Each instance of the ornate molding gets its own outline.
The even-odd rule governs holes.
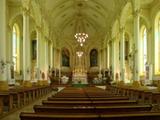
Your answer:
[[[120,33],[123,33],[125,31],[125,27],[123,26],[119,28]]]
[[[24,7],[22,7],[22,10],[24,15],[28,15],[29,17],[30,13],[30,9],[28,9]]]
[[[36,30],[41,33],[42,32],[42,28],[40,26],[36,26]]]
[[[136,9],[135,11],[134,9],[133,16],[135,19],[136,17],[137,19],[138,15],[139,17],[142,11],[141,9]]]

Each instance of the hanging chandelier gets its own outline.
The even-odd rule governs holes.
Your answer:
[[[88,34],[84,33],[76,33],[75,35],[75,39],[76,38],[78,43],[80,43],[80,46],[84,46],[83,45],[88,37]]]
[[[77,51],[76,53],[78,57],[81,57],[83,55],[83,51]]]

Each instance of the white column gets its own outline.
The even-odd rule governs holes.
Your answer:
[[[107,67],[107,48],[104,48],[104,69],[108,68]]]
[[[112,51],[112,43],[110,41],[108,44],[108,66],[109,70],[111,65],[112,65],[112,61],[111,63],[112,59],[112,55],[111,57]]]
[[[42,62],[42,50],[41,49],[42,45],[42,41],[41,36],[42,38],[40,28],[37,28],[37,78],[38,80],[42,80],[41,73],[40,73],[42,69],[42,64],[41,66]]]
[[[59,50],[59,56],[58,54],[59,58],[59,81],[61,78],[61,50]]]
[[[122,79],[119,79],[124,81],[125,79],[125,43],[124,32],[124,28],[122,28],[124,27],[120,28],[120,69],[121,73],[120,71],[121,75],[120,76],[121,78]]]
[[[45,68],[46,78],[45,78],[47,81],[48,77],[47,79],[48,73],[48,67],[49,69],[48,60],[48,56],[49,58],[48,53],[48,42],[49,41],[45,40]]]
[[[24,10],[23,13],[23,79],[27,81],[29,81],[31,77],[31,58],[30,49],[30,45],[31,41],[29,35],[30,37],[29,32],[29,15],[28,10]]]
[[[101,74],[102,64],[102,59],[101,58],[102,52],[103,51],[99,50],[99,74]]]
[[[6,50],[7,55],[6,53],[7,57],[6,55],[7,59],[6,57],[8,64],[7,62],[6,70],[7,68],[6,73],[7,71],[7,77],[6,75],[8,82],[8,84],[14,84],[15,81],[12,81],[15,79],[11,78],[11,68],[13,64],[12,63],[12,30],[10,26],[8,24],[8,26],[7,29],[8,27],[7,32],[7,37],[6,35],[7,39],[6,37],[7,41],[7,45],[6,43],[7,47],[6,45],[7,49],[6,48],[7,52]]]
[[[152,39],[152,35],[153,31],[152,33],[153,29],[151,28],[150,28],[147,33],[147,60],[149,64],[149,79],[150,81],[153,80],[153,68],[154,60],[153,59],[155,58],[151,56],[153,55],[154,56],[153,43],[152,45],[153,41],[150,39]]]
[[[112,49],[111,47],[112,51],[111,55],[112,59],[111,63],[112,65],[112,77],[114,78],[112,78],[114,82],[115,78],[115,67],[116,63],[115,58],[115,38],[113,38],[112,41],[111,45],[112,43]]]
[[[134,13],[134,43],[135,47],[133,48],[135,48],[134,53],[134,62],[133,60],[134,64],[133,66],[134,70],[134,80],[139,80],[139,73],[140,67],[139,69],[140,63],[139,65],[140,61],[140,50],[139,35],[139,23],[140,15],[139,4],[139,0],[135,0],[134,3],[134,8],[135,6],[134,10],[135,8]]]
[[[53,53],[54,59],[53,63],[55,71],[55,77],[56,75],[56,54],[57,56],[56,51],[57,51],[56,48],[53,48]]]
[[[54,57],[54,68],[56,68],[56,55],[57,57],[56,51],[57,51],[55,47],[53,51]]]
[[[6,74],[6,65],[2,63],[6,63],[6,44],[7,46],[6,41],[7,41],[6,38],[6,0],[0,0],[0,10],[1,8],[0,13],[0,81],[7,81]]]
[[[12,29],[8,24],[8,26],[7,29],[8,27],[7,32],[7,61],[12,62]]]
[[[53,43],[51,43],[50,48],[50,65],[52,69],[53,66]]]

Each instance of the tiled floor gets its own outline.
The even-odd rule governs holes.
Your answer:
[[[48,98],[50,96],[54,94],[54,93],[55,92],[51,93],[34,102],[30,104],[29,105],[24,107],[21,109],[9,114],[9,115],[6,116],[1,119],[0,120],[20,120],[19,115],[21,112],[33,112],[33,105],[40,104],[41,104],[42,100],[44,100]],[[59,91],[63,89],[64,88],[59,88]]]

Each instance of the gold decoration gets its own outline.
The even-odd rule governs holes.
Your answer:
[[[8,82],[6,81],[0,81],[0,91],[8,91],[9,89]]]
[[[29,81],[24,81],[23,83],[23,87],[32,87],[32,83]]]
[[[141,86],[140,81],[133,81],[132,86],[134,88],[140,88]]]

